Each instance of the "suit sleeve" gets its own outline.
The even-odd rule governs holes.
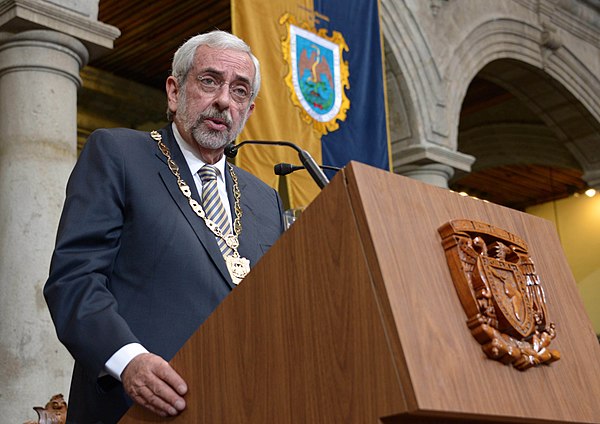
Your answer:
[[[88,140],[72,173],[67,186],[66,199],[58,230],[55,250],[52,258],[49,277],[43,290],[59,338],[92,379],[98,376],[108,358],[121,347],[128,343],[139,342],[119,313],[117,301],[109,289],[115,259],[119,252],[125,205],[125,181],[124,158],[117,142],[109,131],[101,130],[93,133]]]

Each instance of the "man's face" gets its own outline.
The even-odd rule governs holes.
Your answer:
[[[167,78],[167,91],[169,107],[175,113],[174,120],[180,133],[189,142],[193,141],[205,149],[217,150],[232,142],[239,134],[254,108],[254,104],[250,100],[240,101],[239,96],[232,97],[230,90],[242,93],[245,88],[251,89],[255,73],[255,68],[248,54],[233,50],[214,49],[207,46],[200,46],[196,52],[194,62],[183,87],[179,87],[174,77]]]

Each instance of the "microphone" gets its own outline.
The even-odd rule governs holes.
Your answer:
[[[277,175],[284,176],[296,171],[297,170],[305,169],[305,166],[300,166],[294,165],[287,163],[279,163],[274,166],[274,173]],[[337,167],[323,165],[319,165],[320,168],[334,171],[338,171],[341,169]]]
[[[225,155],[229,158],[234,158],[237,154],[239,148],[246,144],[271,145],[287,146],[292,148],[297,151],[301,162],[307,170],[317,185],[322,189],[329,183],[329,179],[325,175],[321,169],[316,163],[310,154],[295,144],[287,141],[275,141],[253,140],[246,140],[236,145],[232,143],[226,146],[224,150]]]

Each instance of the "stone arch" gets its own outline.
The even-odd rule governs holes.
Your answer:
[[[388,120],[390,123],[390,138],[394,155],[400,146],[409,144],[414,140],[422,138],[423,128],[416,117],[417,113],[414,103],[410,101],[410,97],[403,94],[410,92],[406,79],[403,77],[401,68],[397,61],[396,56],[391,52],[389,43],[385,39],[384,41],[386,69],[386,86],[388,101]]]
[[[388,98],[392,115],[408,126],[400,134],[392,132],[395,137],[392,141],[394,171],[433,184],[447,187],[447,182],[456,169],[468,171],[473,160],[471,156],[462,154],[449,144],[449,133],[446,106],[445,89],[436,59],[429,46],[423,31],[409,7],[404,2],[390,1],[381,1],[381,17],[383,34],[386,41],[386,54],[388,89]]]
[[[519,209],[535,204],[564,197],[584,190],[589,183],[584,182],[586,162],[593,162],[593,157],[588,155],[583,161],[577,155],[577,150],[582,141],[598,140],[600,124],[574,96],[556,80],[538,68],[513,59],[500,59],[489,63],[475,76],[463,101],[458,137],[458,149],[477,158],[470,175],[457,174],[451,185],[455,189],[466,191],[489,200]],[[597,148],[591,150],[597,157],[600,153]],[[505,197],[511,191],[513,195]],[[478,99],[485,99],[481,104]]]
[[[416,20],[410,9],[400,2],[381,1],[381,12],[382,28],[388,49],[386,56],[387,60],[395,70],[394,74],[408,95],[406,97],[410,103],[406,108],[415,110],[414,119],[411,125],[412,139],[403,140],[403,145],[418,144],[420,139],[424,139],[432,143],[444,145],[447,134],[447,130],[443,116],[443,95],[442,79],[437,67],[436,61]]]
[[[600,90],[600,80],[574,54],[544,27],[512,19],[497,19],[480,23],[466,36],[456,50],[446,69],[447,93],[454,93],[448,100],[448,117],[451,123],[450,143],[456,150],[458,141],[458,126],[462,103],[468,88],[476,75],[501,86],[527,104],[539,116],[577,161],[584,172],[583,177],[590,186],[600,187]],[[536,75],[538,86],[546,86],[545,98],[531,87],[521,87],[514,82],[528,73]]]
[[[531,65],[541,67],[541,52],[539,40],[541,40],[541,30],[527,22],[523,22],[512,19],[495,19],[480,23],[465,37],[455,50],[444,74],[447,86],[446,91],[452,94],[448,100],[448,118],[452,123],[450,133],[451,145],[456,148],[458,124],[461,106],[469,85],[474,78],[487,64],[500,59],[513,59],[527,63]]]

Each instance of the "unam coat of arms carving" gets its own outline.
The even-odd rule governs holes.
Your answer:
[[[549,364],[560,359],[560,352],[549,347],[552,340],[556,337],[555,324],[549,321],[545,294],[525,241],[509,232],[485,223],[468,220],[453,220],[440,227],[439,231],[454,284],[467,317],[467,324],[473,335],[489,358],[509,364],[522,371],[541,364]]]

